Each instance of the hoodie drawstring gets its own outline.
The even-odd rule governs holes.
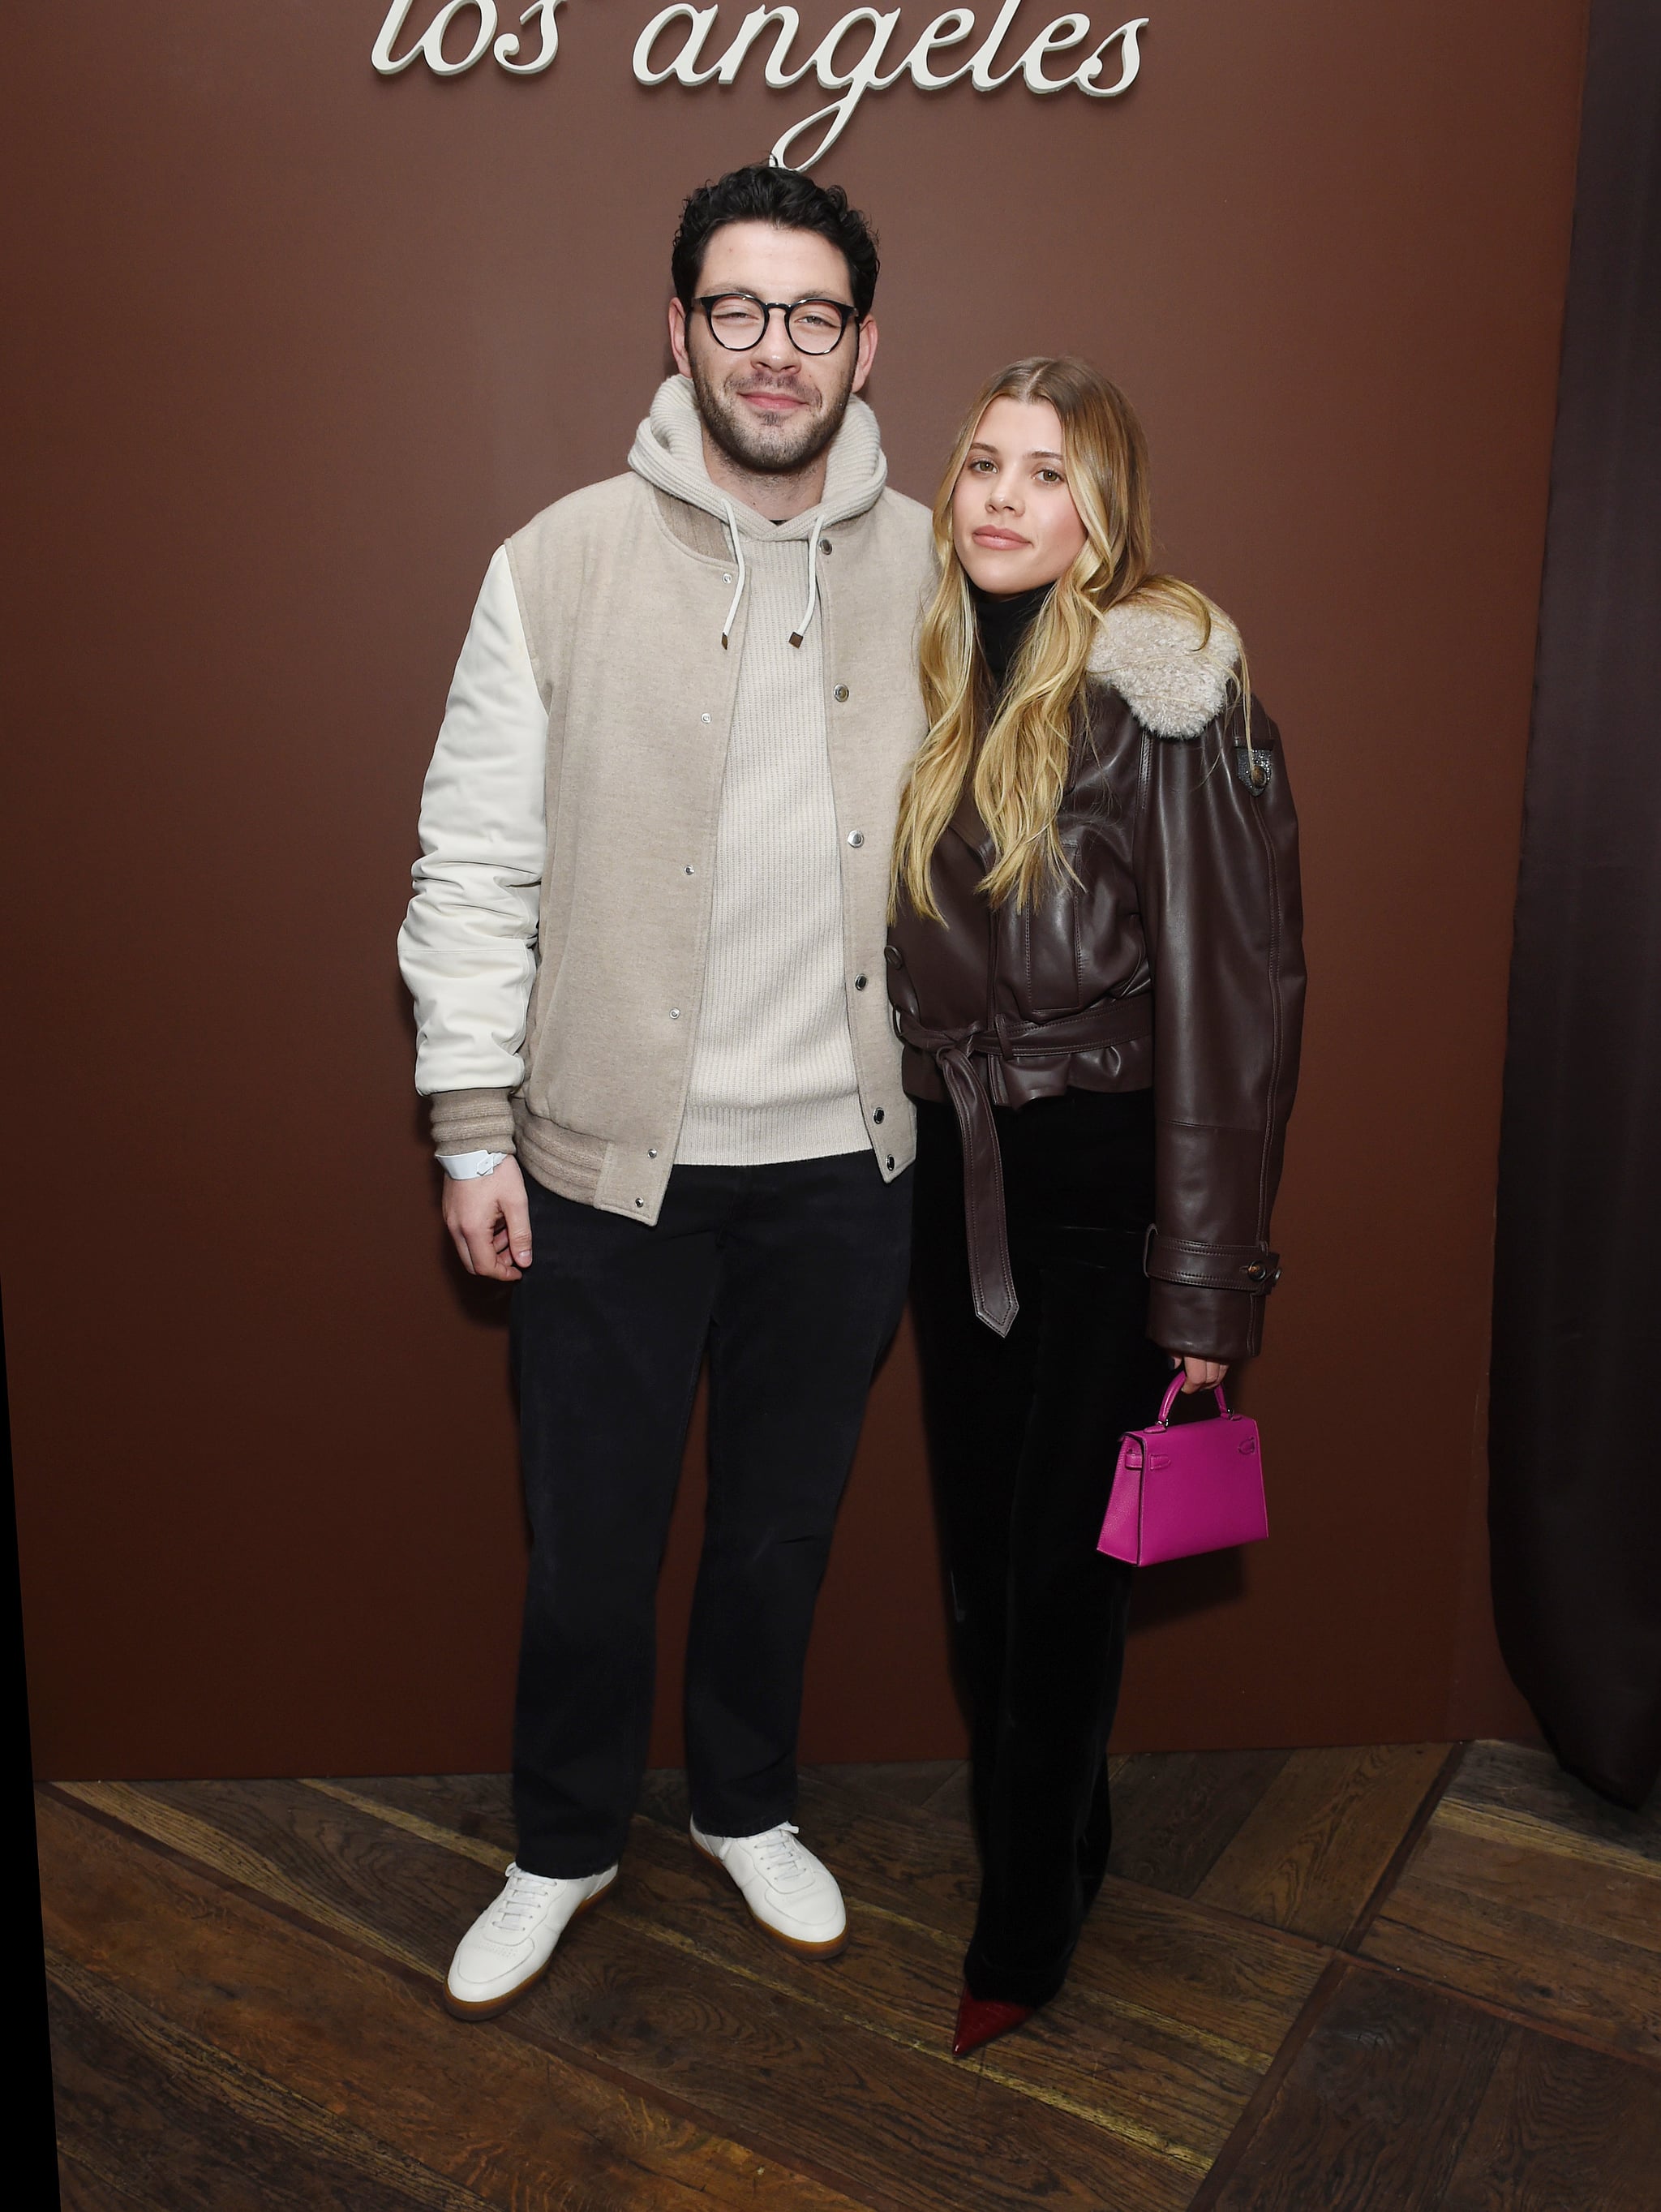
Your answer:
[[[790,641],[792,647],[800,647],[816,609],[817,597],[817,556],[823,521],[822,515],[815,519],[809,543],[809,590],[804,611],[797,628],[791,635]]]
[[[746,584],[747,568],[737,516],[730,499],[723,495],[722,502],[733,548],[737,573],[737,586],[722,629],[721,643],[724,650],[727,648]]]
[[[720,495],[737,568],[737,586],[722,628],[721,644],[727,650],[747,581],[747,566],[736,513],[730,497]],[[791,646],[800,648],[817,608],[817,558],[824,518],[815,517],[808,543],[809,579],[806,605],[797,628],[790,635]]]

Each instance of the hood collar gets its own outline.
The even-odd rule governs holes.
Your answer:
[[[689,378],[676,374],[660,385],[648,416],[640,424],[628,459],[628,467],[653,487],[722,520],[729,534],[737,573],[737,587],[722,629],[723,647],[729,642],[747,581],[744,538],[779,542],[807,541],[809,552],[808,592],[804,611],[790,640],[799,647],[817,609],[817,544],[824,529],[866,512],[874,506],[886,483],[887,470],[875,416],[864,401],[853,397],[827,454],[825,491],[818,505],[777,526],[718,489],[711,481],[704,460],[701,427]]]

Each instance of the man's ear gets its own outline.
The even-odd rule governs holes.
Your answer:
[[[668,310],[668,328],[670,349],[677,370],[682,374],[691,376],[691,366],[687,348],[687,313],[677,295],[670,300]]]
[[[863,389],[871,372],[878,345],[879,333],[874,318],[868,315],[860,325],[856,368],[851,387],[852,392],[858,393]]]

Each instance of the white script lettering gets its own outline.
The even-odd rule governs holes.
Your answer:
[[[425,32],[402,57],[394,58],[394,49],[409,16],[414,0],[393,0],[372,51],[372,64],[379,74],[397,74],[421,58],[435,75],[448,76],[462,74],[481,59],[497,30],[498,18],[494,0],[446,0]],[[536,55],[529,63],[518,60],[521,42],[517,32],[510,31],[495,39],[494,56],[500,66],[513,74],[533,75],[549,68],[558,53],[559,36],[555,14],[564,0],[534,0],[519,18],[521,27],[537,18],[541,43]],[[472,48],[460,60],[446,62],[443,53],[444,39],[452,21],[467,9],[476,9],[480,22]]]
[[[1023,0],[1003,0],[985,38],[969,58],[940,71],[932,67],[933,58],[962,46],[977,33],[977,17],[970,8],[956,7],[934,17],[894,67],[883,70],[900,27],[901,9],[859,5],[842,15],[799,64],[792,60],[802,19],[793,5],[758,6],[743,16],[725,51],[706,61],[704,50],[718,30],[721,5],[673,0],[646,23],[632,51],[632,75],[644,87],[733,85],[753,48],[775,33],[761,75],[768,88],[785,91],[812,76],[821,88],[841,95],[785,130],[771,151],[774,164],[804,171],[835,145],[868,92],[885,92],[907,76],[919,91],[937,93],[967,80],[976,93],[992,93],[1020,76],[1031,94],[1046,98],[1075,88],[1094,100],[1118,98],[1135,82],[1141,65],[1140,36],[1150,19],[1134,17],[1101,38],[1068,74],[1046,75],[1046,61],[1074,53],[1094,36],[1089,16],[1074,10],[1056,17],[1003,67],[999,57]],[[381,75],[397,75],[420,59],[438,76],[460,76],[491,52],[500,68],[525,76],[549,69],[560,51],[556,11],[565,0],[534,0],[518,20],[521,27],[536,21],[541,43],[533,58],[521,61],[518,32],[498,33],[497,0],[442,0],[426,28],[401,55],[396,52],[415,0],[392,0],[372,51],[373,67]],[[461,58],[446,61],[443,46],[452,27],[470,15],[477,20],[472,44]],[[1120,57],[1118,79],[1102,83],[1105,58],[1116,45]],[[841,47],[864,32],[866,39],[854,59],[839,62]],[[678,29],[681,42],[667,59],[659,57]]]
[[[696,10],[683,0],[676,0],[677,3],[665,8],[644,27],[634,48],[632,70],[637,81],[649,86],[659,85],[673,76],[691,88],[711,82],[718,73],[717,66],[699,72],[697,64],[706,39],[718,15],[716,6]],[[658,35],[678,19],[685,19],[689,27],[687,38],[675,59],[661,69],[653,70],[650,56]]]
[[[815,50],[809,63],[823,88],[843,91],[844,97],[809,116],[785,133],[772,149],[771,160],[775,165],[804,169],[834,144],[868,88],[885,89],[904,72],[904,64],[886,79],[880,75],[882,58],[900,15],[898,9],[881,15],[870,7],[860,7],[839,20]],[[845,72],[835,67],[836,49],[846,34],[869,25],[870,40],[856,63]],[[790,149],[818,125],[827,125],[810,153],[794,161],[790,157]]]

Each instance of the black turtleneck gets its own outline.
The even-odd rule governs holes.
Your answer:
[[[970,589],[975,610],[982,653],[995,684],[1002,686],[1009,668],[1021,649],[1032,624],[1053,587],[1049,583],[1015,595],[996,596],[971,583]]]

